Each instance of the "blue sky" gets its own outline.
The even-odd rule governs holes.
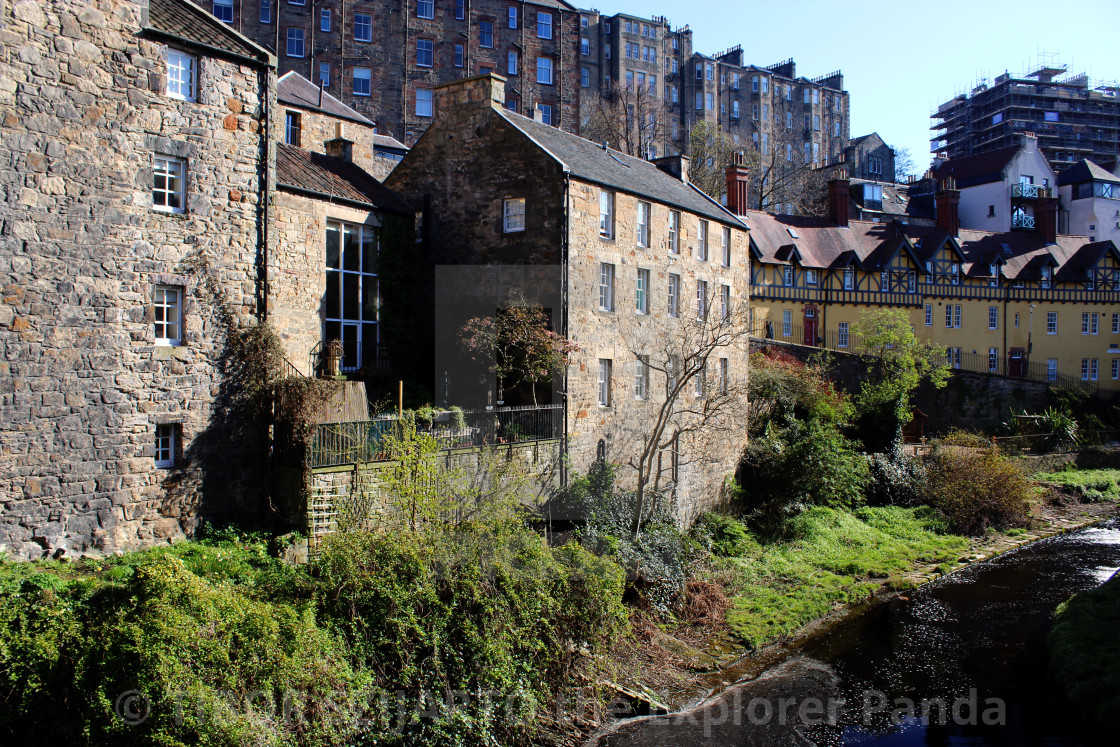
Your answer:
[[[934,3],[915,0],[866,4],[819,0],[793,0],[733,3],[714,0],[612,0],[597,7],[602,14],[625,13],[646,17],[665,15],[675,27],[691,25],[695,50],[711,55],[741,43],[748,64],[768,65],[791,57],[796,61],[798,74],[811,78],[842,69],[851,99],[852,137],[876,131],[891,145],[909,148],[920,171],[929,161],[930,112],[957,93],[969,91],[982,77],[992,78],[1003,73],[1022,74],[1037,63],[1064,62],[1070,73],[1087,72],[1093,85],[1120,79],[1120,57],[1115,33],[1120,26],[1120,0],[940,0]]]

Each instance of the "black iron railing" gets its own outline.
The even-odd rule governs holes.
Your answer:
[[[451,449],[560,438],[563,434],[563,405],[544,405],[536,407],[518,407],[463,410],[461,414],[451,410],[440,413],[430,422],[416,421],[417,430],[434,438],[442,448]],[[365,421],[320,424],[316,426],[307,446],[307,461],[310,467],[324,467],[366,462],[384,461],[391,458],[386,437],[402,432],[402,421],[395,414]]]

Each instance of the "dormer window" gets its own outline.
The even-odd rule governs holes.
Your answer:
[[[192,102],[196,100],[197,59],[193,56],[178,50],[167,48],[164,54],[167,66],[167,74],[166,93],[168,97]]]
[[[785,286],[793,286],[793,274],[792,267],[786,265],[783,269],[783,280]]]
[[[951,263],[950,276],[949,274],[950,285],[960,285],[961,267],[960,263]]]
[[[854,290],[854,270],[850,269],[844,269],[843,276],[843,290]]]
[[[1041,287],[1048,290],[1051,286],[1052,276],[1052,268],[1048,266],[1042,268],[1041,281]]]
[[[818,282],[818,275],[817,270],[811,269],[805,270],[805,281],[808,286],[816,286]]]

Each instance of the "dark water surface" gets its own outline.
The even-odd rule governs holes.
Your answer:
[[[1085,726],[1048,677],[1045,640],[1054,608],[1074,594],[1101,584],[1120,568],[1120,521],[1047,539],[967,569],[847,621],[802,647],[799,655],[747,682],[729,687],[717,701],[705,703],[687,715],[633,722],[601,740],[604,745],[843,745],[913,746],[926,745],[1055,746],[1114,745]]]

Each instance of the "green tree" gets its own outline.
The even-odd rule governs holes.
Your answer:
[[[912,394],[922,381],[928,378],[936,388],[944,388],[950,373],[945,348],[918,338],[915,334],[906,312],[898,309],[881,309],[866,314],[852,326],[853,334],[860,340],[865,353],[870,357],[869,374],[863,381],[854,401],[859,435],[868,451],[881,452],[899,438],[902,426],[912,418]]]
[[[530,385],[533,404],[537,406],[536,385],[549,380],[567,365],[571,354],[580,350],[577,345],[549,328],[549,317],[541,306],[527,303],[516,291],[495,316],[475,317],[465,322],[460,332],[461,344],[476,361],[484,362],[498,380],[498,400],[503,399],[503,393],[507,384],[513,387],[523,383]]]

